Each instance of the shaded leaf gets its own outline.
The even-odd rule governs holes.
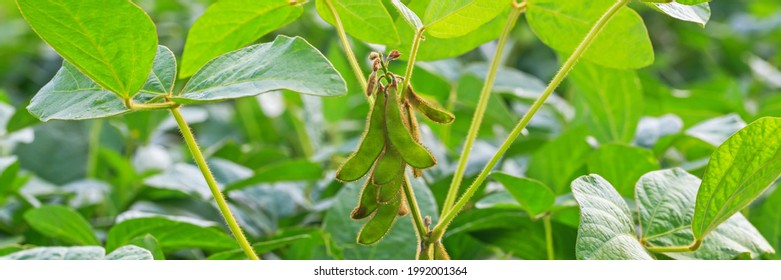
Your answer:
[[[130,245],[118,249],[106,257],[104,248],[95,246],[75,247],[41,247],[20,251],[0,258],[0,260],[153,260],[152,255],[149,251],[136,246]]]
[[[224,232],[215,228],[202,226],[182,221],[178,221],[160,217],[150,217],[125,220],[112,227],[108,234],[106,242],[106,250],[112,251],[124,245],[129,244],[137,237],[149,234],[156,238],[160,246],[167,252],[183,249],[192,248],[200,248],[206,250],[222,250],[233,249],[238,246],[233,239]]]
[[[609,144],[602,146],[590,155],[587,165],[589,173],[598,174],[610,182],[623,197],[634,197],[635,184],[640,177],[648,172],[659,169],[660,166],[651,150],[620,144]]]
[[[533,179],[516,177],[503,173],[493,173],[491,176],[496,180],[503,184],[508,191],[519,203],[524,210],[528,213],[530,217],[534,218],[544,214],[551,209],[555,201],[555,195],[551,189],[542,183]]]
[[[288,161],[267,166],[255,172],[253,176],[238,181],[228,186],[225,190],[228,191],[244,188],[254,185],[265,183],[272,183],[286,181],[294,181],[317,180],[322,176],[322,168],[319,164],[303,160],[297,161]]]
[[[572,192],[581,209],[581,223],[579,228],[576,249],[577,258],[581,260],[648,260],[652,259],[636,238],[635,227],[630,211],[626,203],[610,184],[598,175],[581,176],[572,183]]]
[[[399,43],[399,35],[394,24],[393,19],[381,0],[318,0],[315,2],[318,14],[328,23],[335,26],[335,19],[330,6],[334,8],[339,17],[344,28],[345,32],[356,38],[368,43],[383,44],[387,45]]]
[[[91,226],[79,213],[72,209],[67,207],[56,205],[47,205],[27,211],[24,215],[25,220],[37,231],[45,236],[57,239],[69,244],[76,245],[99,245],[100,243],[94,233]]]

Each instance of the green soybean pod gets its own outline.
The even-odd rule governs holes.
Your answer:
[[[448,112],[439,106],[429,102],[424,99],[415,93],[411,86],[409,86],[406,91],[407,97],[411,104],[420,112],[430,120],[440,124],[450,124],[455,120],[455,116],[452,113]]]
[[[396,148],[390,143],[386,142],[384,151],[381,155],[372,173],[371,179],[373,184],[378,185],[388,184],[403,173],[405,165],[404,161]]]
[[[419,125],[415,112],[413,111],[408,102],[404,102],[403,115],[407,115],[407,120],[406,122],[411,132],[411,134],[414,140],[419,143],[422,143]],[[412,168],[413,177],[418,178],[422,176],[422,170],[417,168]]]
[[[378,204],[387,204],[399,198],[404,176],[400,174],[390,182],[386,184],[380,185],[378,186],[377,199]]]
[[[365,175],[371,168],[382,151],[386,141],[385,134],[385,111],[386,99],[384,94],[377,94],[375,103],[369,115],[367,122],[367,129],[362,138],[361,143],[358,148],[339,169],[336,174],[336,178],[341,181],[347,182],[356,181]]]
[[[377,188],[373,185],[369,183],[369,179],[363,186],[359,200],[359,204],[351,213],[351,219],[359,220],[368,217],[378,209],[378,204],[376,199],[377,195]]]
[[[401,199],[395,199],[392,203],[381,205],[380,204],[375,214],[370,219],[361,229],[358,235],[357,242],[364,245],[370,245],[375,243],[382,239],[389,231],[392,226],[400,207],[401,203]]]
[[[387,87],[386,122],[386,131],[393,146],[395,146],[406,163],[414,168],[423,169],[430,168],[436,164],[436,159],[429,153],[427,149],[414,140],[405,124],[402,116],[401,107],[397,95],[396,84],[392,84]]]

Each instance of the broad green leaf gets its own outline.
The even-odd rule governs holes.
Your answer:
[[[176,60],[175,56],[171,50],[164,46],[158,46],[157,52],[153,63],[153,67],[148,77],[146,82],[141,90],[141,93],[145,93],[157,95],[163,95],[172,93],[174,84],[176,79]]]
[[[732,136],[713,153],[703,177],[703,181],[698,193],[692,225],[694,236],[700,240],[705,237],[720,224],[748,205],[781,176],[781,139],[779,135],[781,131],[781,118],[766,117],[752,123]]]
[[[248,187],[254,185],[265,183],[272,183],[286,181],[312,181],[321,178],[322,174],[322,168],[319,164],[307,161],[289,161],[267,166],[259,170],[252,176],[243,180],[238,181],[226,187],[225,191],[229,191]]]
[[[583,176],[572,182],[572,192],[580,207],[581,217],[577,240],[576,251],[577,258],[581,260],[648,260],[653,259],[645,250],[641,244],[636,238],[635,227],[630,211],[626,203],[610,184],[598,175]]]
[[[35,95],[27,108],[32,115],[45,122],[53,119],[66,120],[77,120],[101,118],[109,117],[129,112],[120,98],[98,85],[68,62],[64,61],[62,66],[52,79]],[[173,53],[167,48],[159,45],[154,62],[154,67],[149,73],[145,84],[140,93],[135,95],[134,101],[138,103],[145,103],[156,95],[165,94],[171,91],[174,83],[176,62]]]
[[[750,216],[751,221],[768,241],[775,249],[776,253],[772,258],[777,260],[781,258],[781,231],[781,189],[776,188],[764,201],[758,208],[752,208]]]
[[[183,90],[182,94],[171,98],[181,103],[205,103],[251,96],[271,91],[285,89],[301,93],[322,96],[333,96],[345,94],[347,90],[344,80],[325,57],[315,48],[303,39],[299,37],[292,38],[284,36],[278,36],[273,42],[255,45],[225,54],[210,61],[193,76]]]
[[[697,23],[704,27],[710,19],[711,11],[709,4],[705,3],[694,5],[684,5],[677,2],[661,3],[652,4],[662,12],[676,19]]]
[[[133,245],[129,245],[118,249],[109,255],[105,255],[105,249],[97,246],[69,247],[41,247],[20,251],[0,258],[0,260],[152,260],[153,258],[151,253],[145,249]]]
[[[648,172],[659,169],[660,165],[651,150],[620,144],[608,144],[601,147],[591,154],[587,163],[589,173],[598,174],[610,182],[623,197],[634,197],[635,184],[640,177]]]
[[[234,249],[238,246],[233,239],[223,231],[210,227],[206,227],[183,221],[174,220],[162,217],[150,217],[146,218],[138,218],[123,221],[112,227],[108,234],[106,242],[106,250],[113,251],[123,245],[129,244],[138,237],[149,234],[153,236],[164,251],[169,252],[182,249],[195,248],[200,248],[209,251],[214,251]]]
[[[38,35],[70,63],[102,87],[126,100],[135,95],[143,86],[151,69],[157,48],[157,36],[154,23],[144,11],[130,1],[124,0],[94,0],[72,1],[40,0],[17,0],[20,11]]]
[[[526,176],[540,181],[551,188],[557,194],[562,194],[568,192],[567,188],[576,176],[584,173],[579,171],[583,169],[586,162],[592,149],[590,145],[586,142],[587,135],[585,130],[581,127],[576,127],[568,130],[563,133],[555,139],[547,143],[532,154]]]
[[[403,3],[399,0],[391,0],[391,2],[397,9],[400,13],[402,18],[411,26],[413,30],[417,31],[424,26],[421,20],[418,15]],[[417,2],[422,2],[421,0]]]
[[[640,236],[644,243],[657,247],[686,246],[692,244],[694,240],[691,229],[691,224],[697,192],[702,180],[677,167],[675,169],[650,172],[642,177],[637,184],[636,197],[638,208],[640,228]],[[677,259],[701,259],[705,260],[714,259],[729,260],[745,254],[751,258],[757,258],[761,255],[773,252],[773,248],[741,213],[736,213],[725,222],[716,228],[704,241],[702,245],[695,253],[665,253],[671,257]]]
[[[381,0],[316,0],[316,8],[319,15],[328,23],[335,26],[335,22],[334,11],[329,7],[333,7],[338,15],[346,32],[352,36],[368,43],[382,44],[387,45],[398,44],[399,40],[399,35],[394,24],[393,18],[383,4]]]
[[[634,71],[613,69],[586,62],[580,62],[573,70],[570,75],[575,84],[574,97],[574,104],[576,108],[576,120],[582,120],[600,143],[608,143],[612,142],[629,143],[633,140],[637,126],[643,112],[643,93],[640,81]]]
[[[150,234],[145,235],[137,237],[129,242],[129,244],[148,250],[152,255],[154,260],[166,260],[165,255],[156,239]],[[120,248],[121,249],[129,246],[129,245],[124,247]],[[119,249],[114,252],[112,254],[116,253]]]
[[[72,209],[67,207],[56,205],[47,205],[27,211],[24,215],[25,219],[30,226],[43,235],[60,240],[70,245],[99,245],[100,243],[95,235],[91,226],[79,213]]]
[[[282,0],[266,0],[262,1],[246,0],[220,0],[210,6],[195,22],[189,31],[183,53],[180,78],[189,77],[195,73],[210,60],[223,54],[243,47],[254,42],[263,36],[291,22],[300,17],[303,11],[300,1]]]
[[[356,242],[358,234],[364,221],[355,221],[350,218],[350,213],[356,205],[361,188],[363,182],[359,181],[347,184],[337,194],[333,203],[329,208],[323,221],[323,231],[330,236],[335,246],[342,248],[343,259],[359,259],[364,260],[379,259],[383,260],[414,259],[416,254],[417,244],[417,238],[409,215],[397,218],[389,232],[384,238],[377,243],[370,246],[361,245]],[[420,206],[420,210],[424,216],[432,216],[435,224],[437,217],[436,202],[430,190],[417,180],[411,180],[417,200]]]
[[[451,38],[463,36],[477,29],[481,26],[498,16],[500,13],[511,5],[511,0],[431,0],[423,19],[427,33],[434,37],[445,38]]]
[[[149,177],[144,180],[144,184],[150,187],[157,189],[170,190],[205,200],[209,200],[212,196],[211,192],[206,181],[201,174],[200,170],[196,166],[187,164],[176,164],[171,168],[162,173]]]
[[[542,41],[553,49],[566,54],[571,54],[577,47],[598,20],[616,1],[610,0],[578,1],[538,0],[528,0],[527,19],[531,28]],[[650,65],[654,60],[653,49],[645,26],[641,17],[634,10],[624,6],[609,22],[584,54],[583,59],[608,67],[623,69],[633,69],[640,68]]]
[[[505,189],[516,199],[524,210],[528,213],[530,217],[534,218],[544,214],[551,209],[554,204],[556,197],[552,190],[541,182],[532,179],[516,177],[503,173],[493,173],[492,177],[504,185]]]
[[[477,48],[478,47],[499,37],[506,22],[510,9],[509,4],[503,13],[478,29],[461,36],[454,38],[438,38],[433,36],[429,36],[422,43],[417,55],[417,61],[432,61],[455,57],[459,56]],[[402,51],[402,55],[401,59],[407,60],[407,53],[410,49],[415,32],[415,28],[411,26],[400,16],[396,21],[396,26],[401,37],[401,43],[391,47]],[[428,3],[426,0],[414,0],[409,4],[409,9],[420,14],[426,11]]]

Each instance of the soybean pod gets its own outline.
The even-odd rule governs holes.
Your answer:
[[[389,231],[395,220],[401,204],[401,199],[397,199],[388,204],[380,205],[376,212],[366,224],[361,229],[358,235],[357,242],[364,245],[370,245],[375,243],[382,239]]]
[[[384,94],[377,94],[375,103],[369,115],[367,122],[367,129],[362,138],[361,143],[358,148],[339,169],[336,174],[336,178],[341,181],[347,182],[356,181],[365,175],[371,168],[382,151],[386,141],[385,131],[385,111],[386,99]]]
[[[359,201],[358,205],[351,213],[352,219],[359,220],[365,218],[369,216],[376,211],[378,207],[377,198],[377,188],[373,185],[367,180],[363,187]]]
[[[397,177],[400,177],[404,170],[405,164],[401,156],[395,147],[388,142],[386,142],[384,151],[377,162],[371,177],[372,183],[376,185],[381,185],[389,183]]]
[[[395,146],[406,163],[414,168],[423,169],[430,168],[436,164],[436,159],[431,155],[427,149],[414,140],[407,127],[402,116],[401,107],[397,93],[397,83],[391,83],[386,90],[387,94],[386,109],[386,131],[392,145]]]
[[[406,91],[407,100],[420,112],[430,120],[440,124],[451,124],[455,120],[455,116],[451,113],[447,111],[439,106],[429,102],[424,99],[416,94],[413,89],[411,85],[409,85]]]

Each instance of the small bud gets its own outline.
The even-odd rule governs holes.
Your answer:
[[[392,50],[389,54],[387,59],[390,60],[394,60],[398,59],[401,55],[399,51],[397,50]]]
[[[372,69],[374,72],[379,71],[382,65],[382,62],[380,58],[376,58],[373,60],[373,64]]]
[[[377,83],[376,72],[372,72],[369,77],[368,80],[366,91],[367,96],[371,96],[373,93]]]
[[[378,58],[379,58],[379,54],[376,52],[371,52],[369,56],[370,61],[371,60],[374,60]]]

